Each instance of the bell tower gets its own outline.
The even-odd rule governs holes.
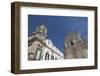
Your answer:
[[[64,46],[65,44],[64,48],[65,46],[64,51],[64,58],[67,59],[81,58],[87,58],[87,52],[88,50],[87,41],[82,39],[80,36],[81,35],[77,32],[73,32],[69,33],[65,38]]]
[[[34,37],[41,39],[46,39],[47,37],[47,27],[43,24],[39,25],[35,30],[35,32],[33,32]]]

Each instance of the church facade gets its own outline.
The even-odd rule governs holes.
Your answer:
[[[32,36],[28,37],[28,60],[60,60],[64,59],[64,55],[63,54],[59,49],[54,46],[53,42],[49,39],[48,39],[47,35],[47,31],[48,31],[46,26],[43,24],[39,26],[38,26],[33,33]]]

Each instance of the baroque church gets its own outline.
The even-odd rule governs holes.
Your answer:
[[[59,49],[54,46],[53,42],[49,39],[48,40],[47,31],[48,31],[46,26],[43,24],[39,26],[38,26],[33,33],[32,36],[31,35],[28,39],[28,60],[57,60],[64,59],[64,55],[63,54]]]
[[[44,24],[40,24],[42,25],[38,26],[32,34],[32,36],[28,37],[28,60],[59,60],[68,59],[83,58],[87,58],[88,55],[87,54],[88,49],[87,45],[87,41],[86,41],[81,38],[79,33],[77,32],[72,32],[68,35],[65,37],[64,46],[65,47],[64,50],[64,54],[58,49],[48,37],[47,32],[48,32],[47,28]]]

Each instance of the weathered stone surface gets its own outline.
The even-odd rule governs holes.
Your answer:
[[[88,50],[87,41],[86,41],[81,38],[79,33],[77,32],[73,32],[71,33],[65,37],[65,43],[64,41],[65,46],[64,53],[64,57],[65,59],[69,59],[82,58],[87,58],[88,56],[87,51],[88,53]]]

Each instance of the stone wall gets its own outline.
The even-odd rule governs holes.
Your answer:
[[[87,51],[88,53],[88,50],[87,41],[83,40],[80,36],[80,34],[75,32],[76,33],[72,32],[74,33],[70,33],[70,34],[66,36],[64,44],[65,44],[64,55],[65,60],[66,59],[70,59],[81,58],[87,58],[88,56]]]

